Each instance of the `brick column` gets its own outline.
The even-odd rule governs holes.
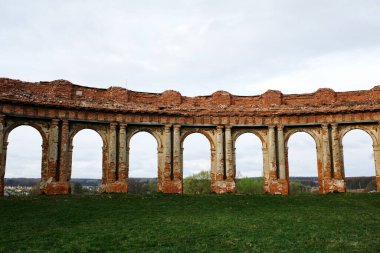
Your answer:
[[[118,161],[118,180],[120,181],[124,181],[128,178],[126,169],[127,167],[127,147],[126,130],[127,124],[120,124],[119,135],[119,147],[118,154],[119,152]]]
[[[374,143],[373,148],[375,164],[376,175],[377,187],[377,192],[380,192],[380,145]],[[380,139],[380,122],[377,128],[377,133],[378,139]]]
[[[5,171],[6,159],[7,145],[5,142],[4,138],[5,132],[4,134],[5,117],[4,115],[0,115],[0,197],[4,195],[4,181]]]
[[[61,137],[60,142],[61,140],[60,147],[60,163],[59,170],[60,172],[59,177],[59,181],[62,182],[67,182],[68,180],[68,161],[69,141],[69,124],[67,120],[62,121],[61,133]]]
[[[126,148],[126,163],[125,174],[125,178],[128,182],[129,178],[129,155],[130,149],[128,145]]]
[[[226,155],[225,159],[226,163],[226,176],[227,180],[234,180],[233,161],[233,147],[231,131],[231,126],[226,126],[225,131],[225,155]]]
[[[47,182],[48,180],[48,157],[49,147],[48,142],[44,142],[44,140],[41,146],[42,148],[41,171],[41,182]]]
[[[50,126],[49,132],[48,149],[48,180],[51,181],[56,181],[58,175],[57,171],[58,157],[59,150],[58,152],[59,128],[59,120],[57,119],[52,119]]]
[[[180,125],[173,125],[173,129],[170,125],[165,126],[164,151],[164,176],[162,180],[162,184],[161,188],[163,193],[182,193],[183,185],[182,176],[183,178],[182,169],[182,158],[180,138]]]
[[[225,150],[224,145],[224,136],[223,132],[224,126],[217,126],[216,136],[215,159],[215,166],[216,167],[212,168],[211,175],[211,191],[217,193],[223,193],[228,192],[228,187],[227,182],[225,179],[225,163],[224,154]],[[213,155],[212,153],[212,157],[213,159]]]
[[[123,179],[125,178],[126,156],[126,125],[121,123],[119,131],[118,133],[117,128],[117,123],[110,123],[109,133],[108,140],[108,146],[103,148],[103,174],[101,192],[127,192],[127,182]]]
[[[338,129],[338,124],[332,124],[332,145],[333,157],[334,177],[336,179],[342,179],[344,174],[343,170],[341,152],[341,146],[339,140]]]
[[[269,146],[268,149],[269,159],[269,179],[272,180],[276,180],[277,178],[277,170],[276,153],[276,149],[275,130],[275,126],[271,125],[272,126],[269,126],[268,138],[268,142]]]
[[[58,174],[59,179],[57,182],[53,183],[54,187],[54,194],[68,194],[71,192],[71,188],[69,180],[69,162],[71,161],[69,158],[69,124],[67,120],[63,120],[60,131],[60,135],[59,142],[60,140],[59,153],[59,176]]]
[[[169,193],[170,193],[171,180],[171,174],[172,170],[171,165],[171,133],[171,125],[165,125],[164,128],[163,150],[163,160],[161,163],[160,158],[158,164],[162,164],[163,165],[158,171],[158,181],[157,185],[158,189],[158,192]]]
[[[276,143],[276,126],[272,125],[268,127],[268,159],[269,167],[268,169],[269,173],[267,178],[263,178],[268,182],[264,182],[264,189],[268,192],[272,194],[276,194],[287,195],[289,191],[289,183],[286,177],[286,171],[285,148],[283,128],[282,126],[278,126],[277,139]],[[280,170],[278,174],[278,169]]]
[[[107,143],[103,143],[102,150],[102,183],[101,190],[102,192],[106,191],[106,187],[108,180],[108,154],[109,150],[108,149],[108,145]]]
[[[284,129],[283,125],[278,125],[277,128],[277,153],[278,157],[277,159],[278,171],[277,186],[276,193],[279,193],[283,195],[287,195],[289,192],[289,183],[290,185],[289,179],[287,175],[286,162],[287,164],[287,151],[285,145]]]
[[[44,161],[46,156],[47,162],[46,174],[44,171],[43,172],[44,168],[42,168],[42,175],[46,175],[46,179],[42,179],[40,188],[41,192],[50,195],[62,194],[66,194],[70,191],[66,184],[64,187],[58,180],[60,175],[59,171],[58,162],[60,150],[59,149],[59,119],[52,119],[49,130],[48,143],[47,151],[45,155],[45,149],[43,146],[42,165],[44,165]]]
[[[380,146],[378,145],[374,146],[373,147],[374,156],[375,164],[376,175],[377,187],[377,191],[380,192]]]
[[[117,158],[117,123],[110,123],[109,127],[108,136],[107,135],[108,141],[107,145],[103,144],[102,151],[103,151],[102,156],[103,161],[102,162],[102,179],[101,192],[114,192],[114,184],[116,180]]]
[[[181,126],[179,125],[174,125],[173,128],[173,179],[183,180],[183,173],[181,170],[181,155],[180,130]]]
[[[335,123],[330,126],[332,126],[331,135],[331,139],[332,157],[333,176],[331,190],[342,192],[346,192],[346,186],[344,178],[343,161],[341,146],[340,140],[339,139],[338,124]]]
[[[165,128],[165,132],[164,151],[164,171],[163,176],[164,180],[170,180],[171,174],[171,154],[172,150],[171,143],[171,125],[166,125]]]
[[[225,158],[226,176],[225,174],[226,180],[226,192],[236,192],[235,175],[234,153],[234,149],[233,145],[232,134],[231,132],[232,128],[231,126],[226,126],[225,129]]]
[[[72,166],[72,159],[73,147],[70,143],[70,145],[67,152],[68,154],[67,163],[68,167],[67,170],[68,170],[67,174],[67,178],[70,180],[71,180]]]
[[[127,192],[128,184],[126,172],[127,155],[126,146],[126,124],[120,124],[119,131],[117,133],[117,123],[111,123],[110,126],[108,156],[108,165],[107,182],[103,187],[103,191],[110,192]]]
[[[111,183],[115,182],[116,178],[116,174],[117,156],[117,137],[116,128],[117,124],[115,123],[111,123],[110,126],[109,135],[108,154],[108,164],[107,179],[107,183]]]
[[[270,183],[269,174],[269,157],[268,146],[267,142],[262,144],[262,148],[263,164],[263,170],[264,192],[270,192],[269,187],[269,181]]]
[[[285,157],[285,147],[284,134],[283,127],[282,125],[278,125],[277,128],[278,132],[277,130],[278,149],[278,153],[279,171],[279,178],[282,179],[286,179]]]
[[[220,181],[223,180],[224,180],[224,150],[223,135],[223,131],[224,127],[222,126],[217,126],[217,130],[216,147],[216,180]]]
[[[329,135],[329,125],[327,124],[322,124],[322,181],[323,193],[326,193],[332,191],[331,186],[331,157],[330,144],[331,146]]]

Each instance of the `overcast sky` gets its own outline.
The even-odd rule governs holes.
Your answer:
[[[187,96],[210,94],[217,90],[225,90],[238,95],[258,95],[269,89],[277,89],[285,93],[313,92],[321,87],[328,87],[338,91],[368,89],[380,84],[380,2],[376,0],[370,1],[322,1],[268,1],[179,0],[125,1],[69,1],[10,1],[0,0],[0,76],[30,81],[66,79],[76,84],[98,87],[120,86],[139,91],[156,92],[173,89]],[[22,140],[35,135],[20,127],[11,136],[6,175],[10,177],[34,175],[32,167],[38,167],[39,157],[30,146],[38,141],[31,140],[21,144]],[[96,138],[84,132],[75,141],[73,176],[98,177],[100,169],[94,169],[99,159],[90,149],[96,147]],[[156,144],[151,136],[142,134],[134,137],[135,154],[131,162],[138,176],[154,175]],[[209,145],[203,136],[193,135],[185,144],[185,175],[209,168]],[[363,146],[369,145],[368,136],[360,137],[359,135],[351,136],[345,147],[352,151],[354,174],[374,175],[373,161],[370,150],[365,150]],[[238,147],[238,168],[243,176],[260,175],[261,156],[253,151],[254,138],[243,137]],[[295,136],[290,151],[295,160],[291,171],[297,174],[315,175],[315,169],[306,173],[314,161],[303,154],[308,138]],[[151,153],[146,153],[149,147],[154,146]],[[17,154],[13,149],[25,151]],[[201,153],[199,146],[205,149]]]

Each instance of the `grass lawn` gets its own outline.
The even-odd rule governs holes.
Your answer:
[[[256,195],[214,195],[192,196],[164,195],[138,196],[119,194],[84,196],[49,196],[27,197],[8,197],[0,199],[0,252],[380,252],[380,193],[370,194],[340,194],[280,196]]]

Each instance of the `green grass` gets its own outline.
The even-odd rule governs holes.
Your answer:
[[[0,252],[380,252],[380,193],[372,194],[342,194],[279,196],[257,195],[214,195],[192,196],[163,195],[135,196],[120,194],[88,196],[47,196],[16,198],[9,197],[0,199]]]

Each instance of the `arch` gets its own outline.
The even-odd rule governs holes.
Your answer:
[[[370,133],[372,131],[366,131],[357,127],[351,127],[342,132],[341,146],[341,150],[343,166],[343,176],[345,180],[347,191],[370,191],[374,190],[376,183],[376,171],[374,155],[374,146],[375,148],[374,140]],[[348,136],[346,139],[345,136],[359,134],[363,136]],[[348,143],[351,141],[357,141],[357,143]],[[360,159],[349,159],[352,158],[357,158],[360,157]],[[345,139],[346,141],[345,146],[344,145]],[[366,187],[370,185],[373,187]],[[372,141],[372,147],[370,146]],[[361,145],[365,143],[365,145]]]
[[[343,139],[345,135],[349,132],[353,130],[359,130],[363,131],[368,134],[371,138],[373,146],[375,146],[380,145],[376,136],[376,132],[369,127],[365,126],[353,125],[352,126],[344,127],[343,126],[339,134],[339,136],[340,144],[343,145]]]
[[[70,136],[70,142],[69,142],[72,147],[74,137],[81,131],[84,130],[91,130],[97,133],[101,138],[103,142],[103,147],[106,147],[107,145],[107,140],[106,136],[103,135],[96,127],[86,126],[82,126],[80,127],[76,127],[71,131]]]
[[[235,144],[237,140],[241,135],[245,134],[250,133],[254,135],[260,139],[263,148],[267,148],[267,143],[264,137],[257,131],[253,129],[248,129],[250,130],[239,130],[234,132],[233,135],[233,145],[235,148]]]
[[[265,161],[264,152],[264,145],[262,140],[259,135],[251,131],[246,132],[240,132],[235,135],[233,141],[233,163],[236,186],[236,189],[238,193],[254,194],[263,193],[264,175],[264,165]],[[241,145],[237,145],[239,139],[250,140],[249,145],[246,149],[239,149],[235,148]],[[246,152],[245,156],[240,156],[240,154],[244,151],[249,152],[249,156]],[[244,135],[250,138],[244,139],[240,137]],[[244,162],[240,163],[241,159],[246,159],[245,164]],[[244,164],[247,169],[249,164],[249,170],[244,170]],[[238,153],[240,158],[238,160]],[[259,170],[254,170],[256,168]],[[236,151],[240,150],[240,152]]]
[[[127,137],[128,171],[128,192],[136,194],[151,194],[160,191],[159,187],[160,183],[160,163],[162,159],[162,148],[160,148],[161,143],[161,139],[153,130],[145,128],[132,130]],[[157,144],[156,154],[154,150],[154,145]],[[156,159],[152,158],[156,155]]]
[[[10,185],[5,184],[5,178],[27,178],[27,181],[25,181],[20,184],[23,189],[20,193],[27,194],[31,193],[35,194],[39,193],[39,185],[43,176],[43,153],[44,141],[40,131],[34,127],[26,124],[22,124],[13,127],[7,133],[5,146],[3,170],[0,174],[0,184],[2,188],[0,192],[4,192],[5,187]],[[18,194],[11,190],[9,195]],[[27,148],[28,152],[23,152],[22,148]],[[7,146],[9,137],[11,145]],[[24,188],[25,186],[31,188]],[[42,149],[35,148],[37,147]],[[8,162],[4,161],[8,160]]]
[[[182,149],[183,148],[183,144],[187,136],[191,135],[192,134],[197,133],[201,134],[207,138],[210,144],[210,146],[211,150],[215,150],[215,145],[213,139],[208,131],[200,129],[193,129],[185,131],[186,132],[181,135],[180,144]]]
[[[129,147],[130,141],[132,137],[138,133],[143,132],[144,132],[148,133],[154,137],[157,143],[157,146],[158,150],[162,149],[163,146],[161,137],[157,134],[157,132],[150,128],[144,127],[140,128],[138,128],[131,130],[133,131],[128,131],[127,136],[127,147]]]
[[[291,136],[297,133],[301,132],[309,134],[314,140],[317,148],[321,147],[322,143],[321,144],[320,138],[318,133],[315,133],[315,130],[313,130],[305,128],[296,128],[294,129],[290,129],[285,132],[285,146],[287,147],[288,142]]]
[[[234,138],[233,146],[233,150],[237,149],[236,148],[236,144],[240,136],[241,137],[243,135],[253,135],[253,138],[256,138],[261,141],[260,142],[261,146],[260,147],[260,152],[262,157],[261,162],[261,176],[263,175],[264,171],[263,164],[264,166],[263,155],[263,148],[264,148],[262,139],[256,134],[253,132],[250,131],[246,132],[240,133],[236,135],[236,138]],[[236,158],[236,150],[234,153],[235,160],[234,158],[236,164],[237,159]],[[236,168],[237,170],[237,165]]]
[[[286,177],[289,181],[289,193],[312,192],[322,192],[322,169],[321,165],[319,161],[320,152],[320,147],[318,147],[318,138],[316,134],[312,131],[304,131],[304,129],[296,129],[289,131],[285,139],[285,147],[286,159],[285,163],[286,173]],[[294,134],[304,134],[302,141],[302,145],[309,141],[306,140],[306,138],[313,143],[302,149],[298,148],[297,153],[302,152],[307,152],[301,157],[306,157],[307,159],[311,159],[313,160],[308,162],[304,164],[300,163],[306,160],[298,159],[292,159],[293,152],[289,152],[289,142]],[[312,170],[306,169],[302,169],[295,173],[297,166],[293,169],[289,167],[292,166],[297,165],[299,163],[298,169],[305,167],[306,168],[312,167]],[[290,159],[295,163],[290,164]],[[292,149],[295,151],[297,149]]]
[[[104,146],[104,141],[102,137],[98,132],[93,129],[88,128],[84,128],[75,132],[72,136],[71,144],[69,152],[72,153],[71,164],[71,168],[69,173],[70,177],[68,178],[72,179],[73,171],[79,171],[77,170],[73,170],[73,166],[75,162],[76,155],[77,155],[79,150],[84,150],[82,149],[75,149],[74,142],[76,137],[82,133],[83,134],[87,134],[83,131],[89,131],[97,137],[95,138],[99,138],[103,146]],[[100,150],[98,150],[100,154],[100,164],[99,168],[102,176],[100,178],[103,179],[103,170],[102,166],[103,160],[102,162],[103,156],[103,151],[104,151],[102,146],[100,146]],[[83,140],[79,146],[83,145],[85,143],[89,144],[85,141],[84,143]],[[94,151],[93,147],[91,146],[92,147],[88,150],[90,151]],[[93,178],[93,177],[87,175],[86,178]],[[94,161],[96,159],[91,158],[91,161]],[[97,144],[96,148],[98,148],[99,147]],[[89,158],[87,162],[90,160]],[[77,178],[81,178],[83,177],[79,177]],[[95,178],[99,178],[99,177],[95,177]],[[91,139],[94,140],[94,138]]]
[[[31,122],[15,122],[6,128],[4,134],[4,143],[8,141],[8,137],[11,132],[18,127],[23,126],[29,126],[33,128],[39,132],[42,139],[42,145],[47,145],[47,137],[45,132],[44,127],[37,123]]]
[[[212,148],[210,140],[206,135],[196,131],[188,131],[181,142],[181,173],[183,178],[182,187],[183,193],[188,194],[202,194],[211,192],[211,182],[214,177],[215,171],[215,149]],[[196,145],[197,148],[189,148],[188,144],[189,145]],[[190,139],[186,137],[191,136]]]
[[[193,137],[200,136],[201,136],[202,140],[200,141],[205,141],[205,143],[208,143],[208,147],[211,149],[206,153],[208,153],[210,154],[208,159],[211,161],[211,165],[212,164],[212,162],[211,158],[213,150],[212,151],[211,145],[209,141],[206,136],[202,134],[197,132],[194,132],[188,135],[187,136],[187,137],[193,135]],[[182,160],[185,160],[184,157],[183,151],[185,150],[184,145],[186,139],[186,137],[183,141],[181,148],[181,152]],[[211,170],[212,165],[210,167],[209,169]],[[188,141],[187,143],[189,143]]]

